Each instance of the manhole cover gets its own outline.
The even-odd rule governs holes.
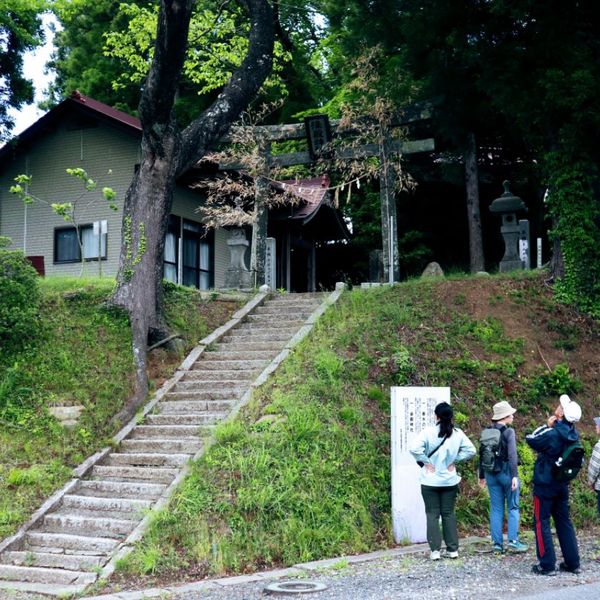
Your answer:
[[[295,581],[290,581],[273,583],[268,585],[264,588],[265,592],[273,594],[298,594],[319,592],[328,589],[324,583],[301,580],[297,580]]]

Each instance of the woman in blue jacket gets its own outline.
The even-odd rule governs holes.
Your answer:
[[[431,551],[430,560],[439,560],[441,556],[441,545],[442,537],[439,524],[440,516],[442,521],[442,531],[448,558],[458,558],[458,535],[455,511],[455,506],[458,493],[458,485],[461,479],[456,470],[456,463],[473,457],[476,452],[474,445],[462,431],[454,427],[452,407],[443,401],[435,407],[436,425],[426,428],[419,433],[410,449],[411,453],[416,460],[423,463],[420,476],[421,490],[426,512],[427,538]]]

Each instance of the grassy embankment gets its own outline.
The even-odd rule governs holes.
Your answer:
[[[115,285],[111,279],[49,278],[39,280],[42,296],[36,335],[28,340],[25,349],[16,356],[0,355],[0,521],[0,539],[12,534],[43,501],[70,478],[72,468],[104,445],[116,431],[110,421],[132,391],[131,337],[127,317],[121,312],[101,306]],[[238,304],[203,299],[192,289],[169,286],[166,292],[166,308],[171,327],[182,335],[186,349],[225,321]],[[158,350],[151,353],[151,374],[155,387],[176,368],[182,357]],[[65,429],[48,413],[48,406],[79,404],[85,408],[75,429]]]
[[[218,443],[197,463],[166,511],[157,514],[151,528],[134,553],[121,563],[114,585],[133,577],[138,585],[198,578],[214,574],[250,572],[257,569],[376,549],[390,545],[389,387],[396,385],[451,386],[457,422],[475,441],[495,402],[506,399],[519,408],[514,425],[520,440],[552,411],[559,393],[568,392],[582,404],[585,416],[580,428],[588,451],[594,441],[592,417],[600,400],[599,345],[598,324],[554,302],[540,275],[512,277],[466,278],[409,282],[396,287],[347,292],[236,420],[217,429]],[[486,532],[488,500],[476,484],[475,462],[462,467],[463,481],[457,512],[462,533]],[[581,477],[573,486],[574,517],[578,526],[591,521],[595,511],[595,499]],[[521,441],[524,529],[531,523],[530,498],[533,455]]]

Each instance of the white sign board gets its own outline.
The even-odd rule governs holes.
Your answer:
[[[422,429],[435,424],[434,407],[441,402],[450,402],[450,387],[391,387],[391,447],[392,521],[393,533],[396,543],[416,543],[426,541],[426,519],[419,481],[420,469],[408,450],[415,437]]]
[[[528,241],[520,238],[519,243],[519,256],[521,261],[527,265],[529,261],[529,254],[528,256],[529,248]]]

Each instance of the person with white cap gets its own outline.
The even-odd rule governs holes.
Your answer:
[[[559,570],[576,574],[580,574],[580,560],[575,530],[570,518],[569,509],[569,483],[556,480],[553,474],[553,467],[567,445],[579,440],[579,435],[574,425],[581,419],[582,412],[579,404],[571,400],[567,394],[563,394],[553,415],[548,419],[547,424],[540,427],[526,437],[526,441],[537,454],[533,475],[534,529],[538,562],[531,570],[538,575],[556,575],[556,558],[549,519],[553,519],[564,561],[559,564]]]
[[[508,550],[512,552],[524,552],[528,550],[528,545],[520,541],[518,536],[520,517],[520,487],[518,473],[518,460],[515,430],[509,426],[513,423],[516,410],[506,401],[500,401],[493,406],[492,424],[482,433],[482,445],[480,449],[479,474],[479,484],[482,489],[487,485],[490,498],[490,529],[494,553],[504,553],[503,534],[505,504],[507,508]],[[499,431],[493,439],[499,440],[494,452],[497,457],[492,463],[492,469],[487,466],[481,455],[487,430]]]
[[[588,483],[596,493],[597,497],[597,508],[599,518],[600,516],[600,439],[594,446],[588,465]],[[595,426],[597,435],[600,436],[600,417],[594,417]],[[596,560],[600,561],[600,556]]]

